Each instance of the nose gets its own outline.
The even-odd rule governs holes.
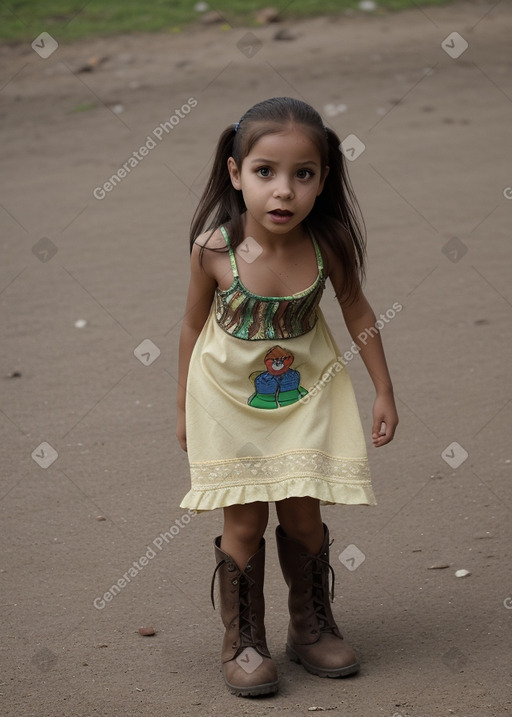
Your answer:
[[[273,193],[273,198],[278,198],[289,199],[293,197],[293,190],[290,183],[289,179],[286,177],[279,177],[276,182],[276,184]]]

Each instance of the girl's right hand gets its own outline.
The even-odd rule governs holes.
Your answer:
[[[185,410],[178,409],[177,417],[177,421],[176,436],[183,451],[187,451],[186,430],[186,425]]]

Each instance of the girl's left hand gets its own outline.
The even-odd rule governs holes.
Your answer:
[[[379,447],[389,443],[393,438],[399,421],[394,399],[392,393],[388,394],[378,394],[375,400],[373,408],[373,417],[372,440],[374,446]]]

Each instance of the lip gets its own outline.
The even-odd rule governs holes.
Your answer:
[[[292,219],[293,213],[288,210],[276,209],[269,212],[268,213],[270,217],[273,222],[278,224],[282,224],[286,223]]]

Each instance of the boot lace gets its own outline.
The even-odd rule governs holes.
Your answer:
[[[240,580],[239,605],[239,624],[240,648],[242,649],[248,646],[252,646],[256,648],[261,646],[261,639],[257,639],[258,631],[255,616],[251,606],[251,598],[250,593],[251,587],[255,583],[243,573]]]
[[[255,583],[244,571],[240,571],[238,576],[235,578],[239,584],[239,629],[240,645],[238,653],[250,645],[259,651],[265,652],[263,641],[261,636],[255,637],[259,633],[255,615],[251,608],[251,588]],[[221,566],[230,562],[230,561],[223,559],[217,563],[212,577],[211,586],[211,600],[213,608],[215,609],[214,593],[215,578],[218,571]]]
[[[312,593],[313,613],[318,620],[320,632],[330,632],[337,627],[333,619],[327,615],[326,608],[330,597],[331,603],[334,599],[335,575],[334,571],[328,560],[321,556],[309,556],[304,565],[304,574],[306,577],[308,570],[312,570]],[[331,586],[329,591],[329,576],[331,579]]]

